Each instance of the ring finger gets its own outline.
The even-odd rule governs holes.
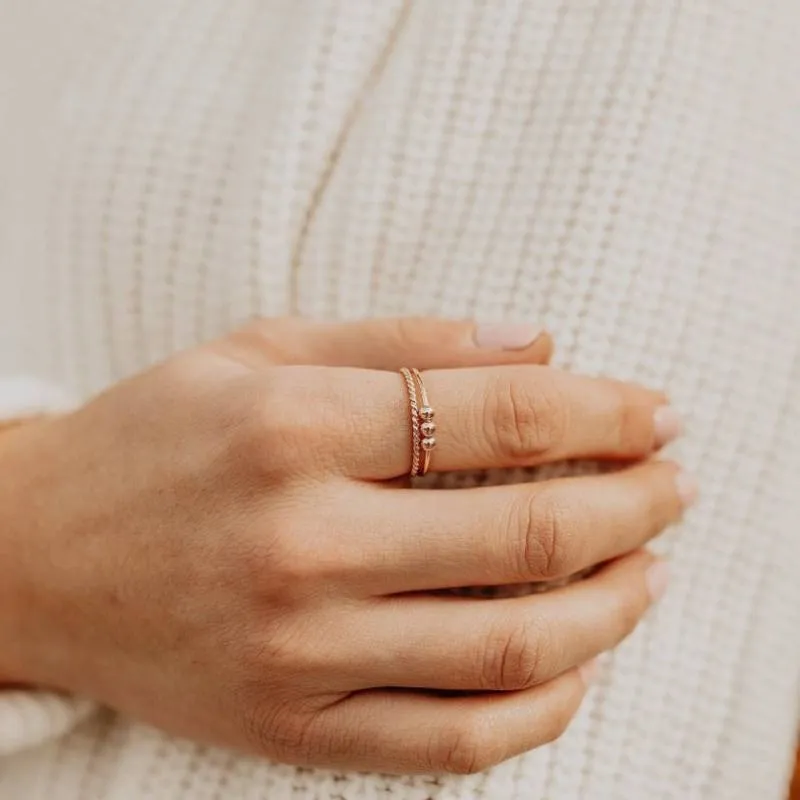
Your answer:
[[[607,564],[593,576],[548,593],[506,600],[488,600],[422,595],[388,598],[373,607],[373,618],[361,617],[356,635],[364,638],[363,647],[370,653],[365,672],[357,678],[371,686],[387,686],[469,691],[525,689],[545,682],[616,646],[632,632],[653,601],[658,599],[665,585],[665,564],[642,550]],[[360,646],[349,637],[349,648]]]
[[[520,467],[578,458],[609,459],[638,459],[651,453],[679,433],[680,421],[662,393],[614,380],[586,377],[536,365],[429,371],[422,376],[435,413],[437,447],[433,453],[431,470],[444,471]],[[385,480],[408,474],[411,458],[408,400],[400,374],[341,370],[326,377],[328,391],[333,390],[343,404],[338,417],[344,421],[338,433],[333,430],[338,461],[352,477]],[[330,383],[342,380],[338,388]],[[365,447],[365,440],[376,444]]]

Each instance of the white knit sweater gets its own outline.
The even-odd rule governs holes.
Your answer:
[[[674,581],[663,604],[611,658],[566,737],[484,775],[457,779],[393,778],[296,770],[193,745],[80,702],[29,693],[0,695],[1,800],[218,800],[232,798],[576,800],[779,800],[795,736],[800,675],[800,211],[800,4],[795,0],[139,0],[0,0],[0,373],[41,379],[81,398],[177,349],[225,332],[252,315],[293,312],[330,317],[420,313],[546,322],[557,338],[561,364],[665,386],[690,419],[690,434],[677,454],[700,479],[704,499],[683,528],[661,543],[672,554]],[[5,412],[50,401],[34,384],[6,381]]]

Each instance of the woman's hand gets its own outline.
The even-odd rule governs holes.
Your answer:
[[[626,637],[664,586],[664,566],[639,548],[680,516],[693,487],[672,463],[644,462],[677,428],[662,394],[618,382],[579,377],[522,361],[546,361],[551,346],[545,335],[527,349],[501,349],[503,329],[478,334],[491,348],[475,347],[467,324],[423,321],[328,325],[283,320],[257,325],[182,355],[113,388],[75,413],[8,434],[0,455],[0,564],[10,565],[0,584],[1,669],[15,679],[79,692],[178,734],[256,752],[285,762],[402,772],[479,770],[559,736],[586,692],[580,667]],[[396,367],[421,366],[439,425],[433,471],[515,467],[583,457],[641,461],[615,474],[550,480],[536,484],[435,491],[409,488],[401,480],[410,464],[407,394]],[[555,579],[609,561],[588,579],[542,595],[493,601],[431,594],[428,590]]]

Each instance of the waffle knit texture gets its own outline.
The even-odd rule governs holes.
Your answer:
[[[545,323],[556,336],[561,366],[664,386],[689,419],[689,434],[675,454],[700,480],[704,497],[684,526],[659,542],[673,559],[673,581],[665,601],[611,657],[570,730],[560,741],[480,775],[458,778],[388,777],[299,770],[194,745],[78,701],[32,693],[0,694],[1,800],[453,799],[532,800],[780,800],[796,732],[800,655],[800,90],[800,4],[795,0],[451,0],[63,0],[3,0],[0,22],[0,373],[33,376],[81,398],[181,348],[225,332],[255,315],[296,313],[336,319],[417,313]],[[49,393],[15,380],[1,389],[7,413],[50,402]]]

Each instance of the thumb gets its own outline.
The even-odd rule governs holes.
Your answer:
[[[405,366],[423,369],[471,367],[519,363],[547,364],[552,354],[552,338],[539,326],[524,324],[477,324],[469,321],[406,317],[375,319],[343,323],[314,322],[300,318],[280,318],[259,320],[233,335],[234,343],[256,349],[273,364],[307,364],[325,366],[345,366],[386,370],[395,370]]]

